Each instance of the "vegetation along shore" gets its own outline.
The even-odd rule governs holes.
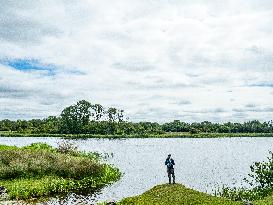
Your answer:
[[[60,143],[58,148],[54,148],[46,144],[38,143],[33,144],[20,148],[13,146],[0,145],[0,184],[2,191],[6,193],[6,195],[3,200],[24,200],[36,198],[47,197],[55,195],[70,193],[91,193],[98,189],[119,179],[121,175],[118,169],[110,165],[100,162],[99,154],[93,153],[80,152],[71,144],[67,142]]]
[[[273,121],[261,122],[257,120],[241,123],[225,122],[227,123],[214,123],[206,121],[202,122],[187,123],[179,120],[175,120],[171,122],[160,124],[156,122],[130,122],[129,119],[124,116],[124,110],[120,110],[112,107],[106,108],[99,104],[93,104],[85,100],[81,100],[75,104],[67,107],[63,110],[59,116],[50,116],[44,119],[18,120],[14,121],[6,119],[0,121],[0,136],[23,137],[27,136],[42,137],[61,137],[84,138],[92,137],[95,138],[124,138],[147,137],[161,138],[168,137],[188,137],[193,138],[216,137],[273,137]]]
[[[129,197],[122,200],[112,204],[121,205],[168,205],[172,204],[173,205],[182,205],[180,204],[187,205],[273,205],[273,195],[270,195],[262,199],[253,201],[247,200],[236,201],[234,200],[219,196],[214,196],[204,193],[188,188],[181,184],[164,184],[162,185],[158,185],[138,196]],[[101,203],[101,205],[105,205],[110,203]]]
[[[178,133],[180,132],[174,132],[158,134],[127,134],[129,135],[123,134],[106,134],[102,135],[98,134],[61,134],[39,133],[28,133],[10,132],[12,131],[6,132],[0,131],[0,137],[55,137],[71,139],[97,138],[114,139],[140,138],[218,138],[239,137],[273,137],[273,133],[199,133],[191,134],[193,133],[184,132]]]

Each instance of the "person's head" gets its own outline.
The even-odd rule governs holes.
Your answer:
[[[170,158],[171,157],[171,153],[170,155],[169,153],[167,158]]]

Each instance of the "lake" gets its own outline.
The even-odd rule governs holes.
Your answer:
[[[250,171],[250,166],[253,162],[266,160],[269,155],[269,150],[273,151],[273,138],[207,138],[199,139],[187,138],[183,139],[175,138],[154,138],[152,139],[93,139],[73,140],[80,150],[89,151],[95,151],[101,153],[107,156],[106,161],[116,166],[124,173],[121,180],[93,194],[86,196],[72,194],[63,198],[53,198],[44,204],[94,204],[99,201],[119,200],[126,197],[140,194],[158,184],[167,183],[168,179],[164,162],[170,152],[176,164],[175,167],[176,181],[194,189],[205,192],[212,193],[219,187],[224,185],[231,186],[245,186],[243,179]],[[11,137],[0,137],[0,144],[23,146],[38,142],[44,142],[56,147],[58,142],[63,140],[59,138]]]

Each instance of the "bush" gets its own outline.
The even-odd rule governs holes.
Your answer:
[[[239,201],[240,200],[254,200],[261,199],[267,196],[271,193],[273,192],[273,154],[271,151],[270,153],[270,157],[268,157],[268,161],[260,162],[256,162],[252,165],[250,166],[251,172],[248,179],[247,178],[243,179],[252,187],[248,189],[246,188],[235,188],[223,187],[219,194],[224,197]]]
[[[270,153],[270,157],[268,157],[268,161],[266,162],[256,162],[250,167],[251,171],[250,175],[248,176],[252,179],[250,180],[245,180],[250,183],[249,184],[253,186],[255,185],[260,188],[263,189],[268,189],[273,188],[273,154],[272,152],[268,152]]]
[[[62,153],[73,153],[77,152],[77,148],[72,142],[66,141],[60,141],[62,142],[58,142],[58,146],[57,150]]]
[[[43,143],[32,143],[31,145],[23,147],[22,149],[35,150],[46,150],[52,152],[56,152],[57,150],[51,146],[47,144]]]
[[[71,178],[78,179],[83,178],[87,176],[93,175],[97,175],[101,170],[101,166],[96,163],[92,160],[88,158],[81,158],[73,156],[69,156],[59,153],[54,153],[46,151],[18,150],[5,150],[0,152],[0,179],[11,179],[23,177],[26,178],[41,176],[46,175],[54,175],[59,176],[65,178]]]

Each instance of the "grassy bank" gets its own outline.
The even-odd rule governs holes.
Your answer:
[[[105,138],[109,139],[130,138],[219,138],[240,137],[273,137],[273,133],[197,133],[193,134],[188,132],[176,133],[178,132],[173,132],[161,134],[150,134],[118,135],[105,135],[83,134],[50,134],[46,133],[34,134],[25,133],[11,132],[0,132],[0,136],[3,137],[49,137],[70,138],[75,138],[73,139],[82,138]]]
[[[163,185],[159,185],[146,192],[141,195],[133,197],[126,198],[117,203],[120,205],[149,205],[153,204],[158,205],[182,205],[180,204],[187,205],[239,205],[244,203],[232,201],[228,199],[213,196],[191,189],[185,187],[185,186],[178,184],[172,185],[167,184]]]
[[[167,184],[159,185],[138,196],[130,197],[124,199],[117,203],[119,205],[149,205],[153,204],[158,205],[182,205],[180,204],[187,205],[243,205],[247,203],[240,201],[235,201],[222,197],[217,197],[188,188],[180,184],[171,185]],[[260,200],[251,201],[251,204],[256,205],[273,205],[273,194],[272,194]]]
[[[117,203],[119,205],[149,205],[153,204],[158,205],[182,205],[180,204],[187,205],[244,205],[246,202],[239,201],[235,201],[222,197],[217,197],[188,188],[180,184],[171,185],[167,184],[159,185],[138,196],[130,197],[124,199]],[[252,205],[273,205],[273,194],[260,200],[252,201]]]
[[[66,147],[54,148],[46,144],[37,143],[24,147],[20,148],[13,146],[0,145],[0,186],[5,187],[9,199],[29,199],[42,197],[46,197],[59,194],[64,194],[73,192],[82,194],[86,192],[90,192],[102,187],[119,179],[120,173],[118,169],[106,164],[100,162],[97,154],[93,153],[89,153],[79,152],[74,149],[66,149]]]

